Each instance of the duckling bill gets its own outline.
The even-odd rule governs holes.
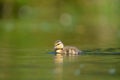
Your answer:
[[[57,40],[54,45],[54,49],[56,53],[56,54],[60,54],[64,56],[65,55],[66,56],[70,56],[79,55],[81,52],[79,49],[73,46],[64,46],[64,45],[61,40]]]

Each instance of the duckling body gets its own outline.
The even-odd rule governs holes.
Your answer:
[[[67,56],[72,56],[79,55],[81,52],[79,49],[73,46],[65,46],[64,48],[64,44],[61,42],[63,41],[57,40],[55,43],[54,49],[56,53],[56,54],[60,54],[64,56],[64,55]]]

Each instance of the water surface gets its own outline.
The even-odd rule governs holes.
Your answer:
[[[120,64],[120,59],[119,55],[94,55],[96,54],[90,55],[86,55],[88,54],[77,56],[71,57],[67,57],[57,58],[52,54],[48,54],[49,50],[43,49],[44,50],[36,49],[11,49],[5,50],[7,49],[2,49],[0,52],[0,79],[3,80],[74,80],[81,80],[79,79],[86,80],[119,80],[120,76],[120,68],[119,70]],[[55,59],[59,59],[57,61],[57,63]]]

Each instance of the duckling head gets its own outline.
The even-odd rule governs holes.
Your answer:
[[[64,47],[64,45],[61,40],[57,40],[54,45],[54,49],[56,50],[65,48]]]

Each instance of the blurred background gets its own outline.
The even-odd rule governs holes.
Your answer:
[[[52,47],[53,42],[58,39],[62,40],[67,44],[71,44],[80,45],[82,49],[83,48],[100,47],[115,47],[119,46],[120,32],[119,33],[120,24],[119,22],[120,18],[119,16],[120,12],[119,8],[120,8],[119,4],[120,2],[119,0],[100,0],[102,1],[94,0],[90,0],[92,1],[86,0],[52,0],[48,1],[44,0],[0,0],[0,39],[1,47],[8,47],[12,48],[21,47],[26,47],[24,48],[31,47],[42,47]]]
[[[120,46],[120,12],[120,1],[118,0],[0,0],[0,68],[0,79],[3,80],[9,80],[7,79],[16,80],[29,80],[28,76],[30,76],[32,80],[42,80],[44,79],[48,80],[49,79],[53,80],[54,79],[50,77],[54,75],[53,74],[49,75],[49,70],[53,67],[52,58],[54,58],[47,54],[47,52],[52,51],[54,43],[57,39],[62,40],[65,45],[72,45],[76,46],[81,49],[107,48],[119,48]],[[43,63],[43,65],[42,66],[39,64]],[[47,73],[48,75],[49,76],[45,77]],[[48,61],[50,65],[48,67]],[[35,73],[34,76],[34,78],[32,74]],[[114,69],[112,67],[113,71],[114,73]],[[42,72],[41,68],[43,68]],[[110,80],[109,77],[108,80]],[[93,80],[95,79],[90,79]]]

